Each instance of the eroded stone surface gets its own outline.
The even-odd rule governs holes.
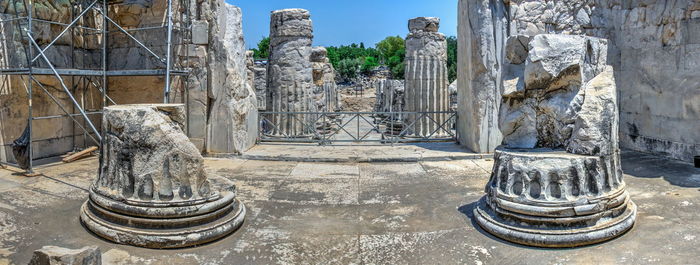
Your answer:
[[[583,0],[560,1],[552,0],[515,0],[509,1],[485,0],[461,0],[459,6],[459,30],[458,77],[460,81],[460,96],[462,109],[457,128],[461,143],[476,151],[485,152],[493,150],[496,145],[489,145],[485,139],[501,140],[491,134],[498,129],[494,113],[498,113],[500,91],[509,87],[500,88],[500,73],[507,72],[499,58],[504,54],[506,62],[518,64],[523,60],[523,39],[540,34],[568,34],[594,36],[609,40],[607,52],[607,62],[615,67],[615,80],[620,99],[620,142],[623,147],[641,151],[651,152],[691,162],[692,156],[700,152],[700,139],[696,132],[700,95],[695,88],[700,82],[697,72],[700,53],[699,49],[700,24],[697,20],[700,15],[700,6],[694,1],[631,1]],[[584,73],[586,81],[595,76]],[[513,45],[520,45],[520,49],[509,49]],[[520,39],[507,38],[520,35]]]
[[[597,243],[611,239],[630,229],[636,219],[636,206],[629,198],[622,176],[617,139],[618,116],[616,87],[612,67],[606,65],[607,40],[581,36],[543,34],[528,38],[513,35],[507,42],[507,60],[500,114],[500,127],[504,137],[502,146],[496,149],[494,169],[486,189],[487,194],[474,211],[477,222],[487,231],[506,240],[522,244],[545,247],[570,247]],[[521,41],[529,41],[526,50]]]
[[[101,252],[99,248],[95,246],[86,247],[79,249],[70,249],[54,246],[45,246],[40,249],[35,251],[29,265],[101,265]]]
[[[426,17],[420,17],[409,20],[409,33],[406,39],[406,56],[405,61],[406,65],[405,82],[405,111],[412,112],[443,112],[449,110],[449,96],[448,89],[449,83],[447,73],[447,42],[444,34],[438,32],[440,18]],[[447,119],[447,114],[439,113],[427,114],[430,118],[417,114],[409,114],[404,117],[404,124],[413,124],[408,130],[409,136],[422,137],[447,134],[446,126],[440,127]]]
[[[483,153],[492,151],[501,141],[501,135],[498,129],[498,111],[500,103],[501,89],[501,78],[503,62],[502,52],[504,43],[507,37],[507,15],[506,4],[502,1],[490,0],[486,1],[466,0],[459,0],[458,43],[458,96],[459,100],[457,129],[458,141],[473,151]]]
[[[236,198],[235,187],[229,181],[216,177],[209,177],[204,169],[203,158],[195,146],[182,131],[185,121],[185,106],[180,104],[157,104],[153,105],[116,105],[105,108],[103,122],[104,139],[99,174],[90,190],[90,198],[81,209],[81,220],[92,232],[109,240],[124,244],[153,248],[170,248],[191,246],[216,240],[236,230],[245,217],[245,208]]]
[[[525,39],[520,36],[509,37],[509,43],[517,42],[517,45],[509,45],[506,54],[528,53],[526,60],[512,60],[520,63],[505,64],[503,103],[501,107],[500,127],[504,138],[503,143],[511,148],[532,148],[537,147],[579,149],[579,154],[600,155],[610,155],[615,148],[611,147],[613,131],[609,124],[617,124],[617,118],[613,118],[610,113],[616,109],[611,106],[616,100],[614,81],[611,68],[605,69],[607,41],[598,38],[579,36],[557,35],[538,35],[529,39],[527,50],[523,51],[524,45],[519,44]],[[582,141],[595,141],[591,135],[584,134],[599,134],[604,140],[594,143],[598,150]],[[578,122],[578,133],[584,135],[573,137],[574,129],[577,125],[577,119],[585,119]],[[591,116],[599,117],[595,124],[590,124]],[[591,131],[581,127],[596,127],[598,132]],[[598,76],[596,82],[588,84],[594,76]],[[580,118],[580,112],[585,112],[587,117]],[[582,150],[584,145],[588,145],[587,151]],[[607,71],[605,75],[598,75],[603,71]],[[572,143],[578,147],[569,147]],[[606,131],[603,136],[599,131]],[[591,95],[586,94],[590,89]]]
[[[211,46],[216,47],[209,55],[208,61],[211,71],[209,76],[210,88],[209,98],[210,102],[207,127],[207,143],[206,150],[210,153],[218,153],[239,154],[247,150],[254,145],[257,137],[257,102],[254,90],[250,83],[247,71],[246,52],[242,29],[242,11],[238,7],[224,3],[217,12],[216,24],[212,26],[218,34],[211,35]]]
[[[268,63],[268,78],[267,86],[272,98],[270,110],[277,112],[303,112],[312,110],[313,78],[311,61],[313,30],[309,11],[301,9],[285,9],[273,11],[271,15],[270,38],[270,55]],[[275,125],[271,135],[301,137],[310,135],[313,126],[309,126],[305,120],[310,117],[303,115],[272,114],[271,120]]]
[[[327,57],[327,50],[323,47],[313,47],[310,59],[313,70],[314,93],[313,100],[315,107],[314,111],[319,111],[330,112],[338,110],[338,98],[336,82],[335,69]]]

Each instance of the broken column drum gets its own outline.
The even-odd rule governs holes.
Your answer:
[[[89,199],[81,208],[81,220],[89,230],[106,239],[114,242],[148,248],[177,248],[203,244],[224,237],[237,229],[243,222],[246,210],[243,204],[236,197],[236,190],[232,182],[222,177],[208,175],[204,168],[203,157],[183,132],[185,117],[185,107],[181,104],[154,104],[150,105],[116,105],[104,108],[103,125],[104,136],[98,177],[89,190]]]
[[[386,126],[385,133],[392,135],[399,135],[404,133],[403,113],[404,107],[404,84],[402,80],[382,79],[375,81],[376,95],[376,99],[375,111],[378,112],[375,116],[375,122],[382,125]]]
[[[318,133],[323,134],[328,134],[332,132],[335,124],[334,120],[338,117],[335,113],[330,113],[338,110],[335,76],[335,70],[328,58],[326,48],[322,47],[313,47],[310,59],[312,64],[314,86],[312,103],[314,108],[313,111],[318,112],[324,112],[324,115],[318,114],[312,116],[316,122],[315,127]]]
[[[311,45],[313,36],[312,22],[308,11],[301,9],[285,9],[272,12],[270,30],[270,52],[268,64],[268,90],[272,97],[270,109],[274,112],[308,112],[313,110],[312,101],[313,86],[312,69],[310,58],[312,49]],[[278,114],[271,114],[270,120],[274,125],[269,135],[281,137],[309,137],[315,127],[311,124],[309,115],[297,114]]]
[[[440,22],[439,18],[421,17],[409,20],[409,33],[406,39],[405,104],[405,111],[410,112],[445,112],[449,110],[447,58],[447,42],[444,34],[438,32]],[[447,135],[450,127],[445,123],[447,119],[447,113],[429,114],[424,116],[417,114],[408,114],[405,121],[410,130],[410,136],[423,137],[439,135]]]
[[[267,88],[267,68],[265,67],[256,66],[253,67],[254,75],[254,87],[257,101],[258,105],[258,110],[263,111],[268,110],[267,106],[268,98],[267,93],[268,95]]]
[[[477,223],[487,231],[503,239],[521,244],[544,247],[573,247],[606,241],[622,234],[634,225],[637,207],[630,199],[623,180],[618,143],[618,123],[617,96],[612,66],[606,65],[607,41],[599,38],[564,35],[537,35],[533,37],[513,36],[507,39],[503,82],[504,90],[500,113],[500,129],[504,136],[503,144],[496,149],[493,171],[486,188],[487,195],[479,202],[474,212]]]

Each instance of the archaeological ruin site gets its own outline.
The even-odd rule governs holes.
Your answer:
[[[0,0],[0,265],[189,264],[697,264],[700,255],[700,0],[535,0],[347,1],[171,0]]]

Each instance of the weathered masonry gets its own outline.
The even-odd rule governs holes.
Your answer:
[[[301,9],[285,9],[272,12],[271,16],[270,39],[270,52],[267,75],[268,79],[267,86],[272,99],[271,105],[266,107],[274,112],[307,112],[312,110],[313,78],[311,61],[313,30],[309,11]],[[283,114],[277,113],[271,115],[271,119],[277,126],[273,128],[271,134],[276,136],[305,137],[312,135],[313,126],[308,126],[308,116],[297,114]]]
[[[409,20],[408,26],[410,31],[406,39],[405,106],[405,110],[411,112],[444,112],[449,110],[449,100],[448,89],[449,83],[447,73],[447,42],[444,34],[438,32],[440,19],[432,17],[420,17]],[[422,137],[436,133],[445,135],[445,130],[440,127],[447,119],[447,113],[433,113],[428,117],[415,114],[410,114],[405,117],[405,124],[414,124],[408,135]]]
[[[700,91],[700,30],[700,3],[696,1],[636,1],[590,0],[557,1],[543,0],[530,1],[518,0],[510,1],[492,0],[459,0],[459,48],[458,69],[459,114],[458,131],[460,143],[477,152],[491,152],[503,139],[497,126],[500,94],[504,84],[500,83],[508,37],[518,35],[532,36],[544,33],[553,33],[594,36],[608,39],[607,62],[613,66],[618,93],[620,114],[620,146],[639,151],[657,153],[680,160],[691,161],[693,156],[700,154]]]
[[[33,1],[7,0],[0,8],[0,33],[2,37],[0,59],[0,162],[15,162],[10,145],[31,124],[31,151],[33,159],[40,159],[99,144],[102,107],[116,104],[178,102],[187,104],[187,135],[199,150],[210,153],[239,153],[253,146],[256,137],[257,113],[254,92],[246,80],[245,54],[241,25],[241,10],[220,0],[197,1],[191,0],[176,1],[160,0],[130,1]]]

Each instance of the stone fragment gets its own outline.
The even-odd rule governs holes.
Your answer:
[[[311,59],[313,71],[313,79],[315,87],[314,90],[314,103],[316,107],[315,111],[331,112],[338,110],[338,100],[335,71],[333,66],[327,57],[327,50],[323,47],[313,47],[310,60]]]
[[[454,80],[450,85],[448,88],[448,92],[450,96],[450,110],[453,111],[457,111],[458,107],[458,96],[457,91],[458,87],[457,80]]]
[[[182,131],[185,126],[185,107],[181,104],[147,104],[143,105],[115,105],[104,108],[103,125],[103,139],[99,175],[90,189],[89,199],[81,208],[81,220],[89,230],[106,239],[119,243],[151,248],[176,248],[197,245],[213,241],[232,233],[242,224],[245,213],[245,206],[236,198],[235,186],[227,179],[216,176],[209,176],[203,165],[203,157]]]
[[[434,17],[418,17],[413,19],[409,20],[409,31],[417,31],[434,32],[438,32],[440,23],[440,18]]]
[[[501,143],[502,137],[498,128],[499,115],[498,111],[501,103],[502,82],[501,76],[504,63],[503,51],[508,33],[508,22],[507,3],[499,0],[460,0],[458,8],[458,56],[457,60],[458,100],[457,134],[459,143],[475,152],[484,153],[492,152]]]
[[[205,21],[200,20],[196,20],[192,22],[192,44],[199,45],[207,45],[209,42],[209,26],[207,22]]]
[[[506,60],[511,64],[523,64],[528,56],[529,48],[528,46],[530,42],[528,36],[524,35],[516,35],[514,36],[509,36],[506,42],[506,49],[505,47],[506,55]]]
[[[209,97],[209,112],[207,128],[207,137],[206,152],[217,154],[240,154],[253,146],[257,138],[258,118],[257,103],[255,93],[249,82],[247,70],[245,44],[243,40],[241,9],[232,5],[224,3],[218,13],[217,23],[213,27],[218,34],[210,34],[211,44],[217,48],[209,53],[208,63],[211,70],[209,77],[210,86]]]
[[[268,110],[268,102],[270,99],[267,88],[267,68],[256,65],[253,67],[254,77],[254,85],[256,97],[258,105],[258,110],[263,111]]]
[[[405,82],[405,111],[410,112],[419,112],[406,115],[404,123],[412,126],[408,130],[408,136],[417,137],[440,136],[449,135],[448,130],[452,127],[447,122],[448,115],[444,113],[429,113],[424,115],[419,113],[432,112],[445,112],[449,110],[450,106],[449,102],[447,66],[447,43],[444,34],[437,32],[439,24],[439,18],[434,18],[419,17],[409,20],[409,33],[406,39],[406,56],[405,61],[406,65]]]
[[[101,252],[99,248],[95,246],[91,246],[78,249],[69,249],[56,246],[43,246],[41,249],[34,251],[32,258],[29,263],[29,265],[101,265]]]
[[[606,70],[594,78],[586,84],[583,89],[585,97],[580,110],[577,114],[572,134],[566,147],[568,152],[577,154],[601,156],[604,155],[611,155],[619,149],[618,144],[619,140],[618,133],[618,116],[616,112],[617,97],[613,69],[609,66]]]
[[[604,40],[592,37],[542,34],[532,37],[528,47],[528,56],[524,64],[504,64],[503,89],[499,126],[503,135],[503,144],[512,148],[532,148],[536,147],[565,148],[570,142],[578,115],[585,98],[585,89],[581,89],[584,84],[602,71],[601,65],[605,65],[604,51],[607,47]],[[507,50],[505,54],[522,52],[522,45],[510,45],[505,48],[518,50],[515,52]],[[509,39],[520,38],[515,36]]]

